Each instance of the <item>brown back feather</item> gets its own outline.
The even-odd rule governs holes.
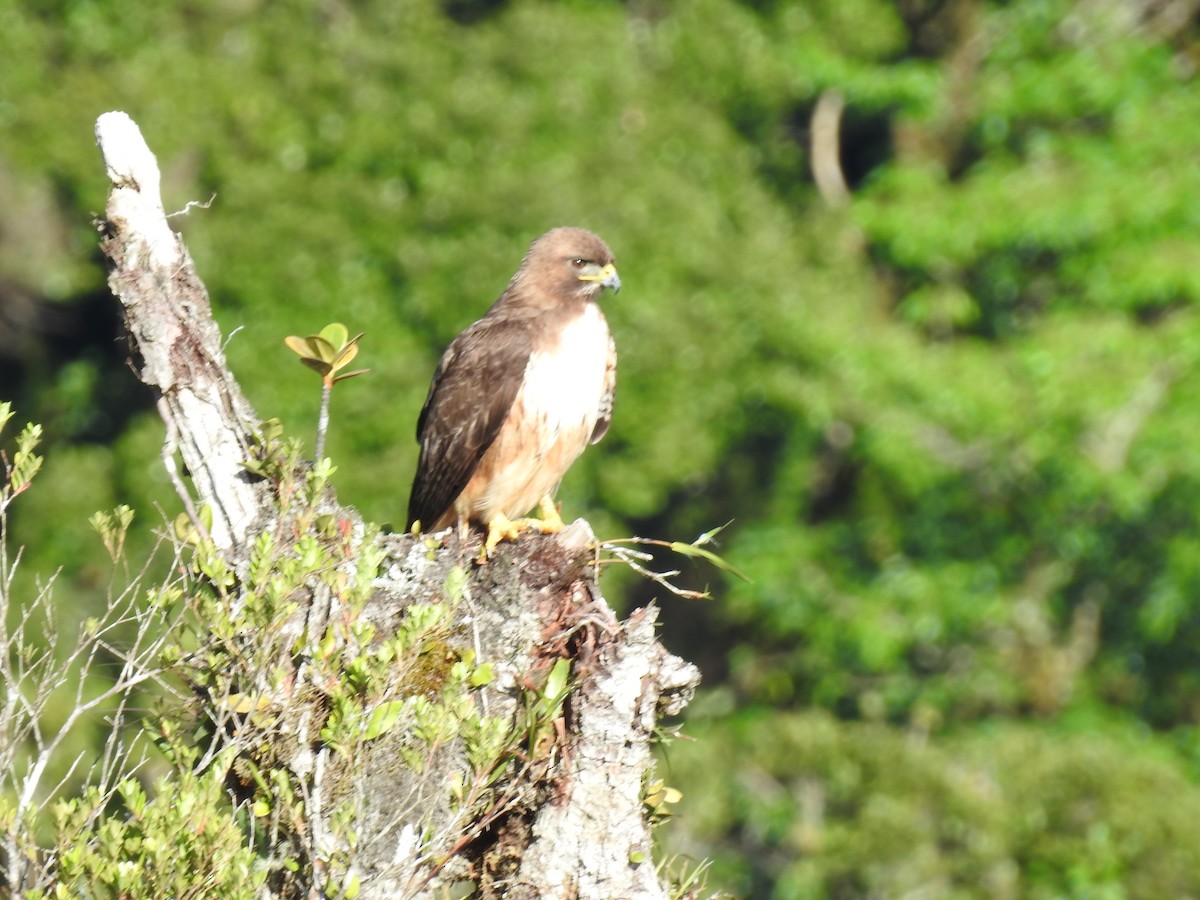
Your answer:
[[[426,529],[447,513],[470,479],[487,449],[491,446],[516,399],[532,349],[531,322],[527,317],[510,317],[500,305],[457,337],[443,355],[418,422],[419,459],[408,508],[408,526],[419,520]]]

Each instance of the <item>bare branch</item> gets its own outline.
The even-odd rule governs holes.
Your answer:
[[[179,449],[201,503],[212,508],[212,536],[218,547],[227,549],[244,540],[265,510],[265,490],[251,482],[241,465],[249,456],[249,441],[259,422],[228,370],[206,294],[187,253],[164,216],[157,162],[134,122],[123,112],[108,112],[99,118],[95,132],[113,188],[107,205],[102,248],[113,264],[108,283],[124,307],[126,324],[137,351],[139,378],[159,390],[169,430],[174,427]],[[190,507],[192,497],[182,490],[181,499]]]

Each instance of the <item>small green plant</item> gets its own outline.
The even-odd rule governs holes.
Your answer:
[[[122,503],[110,512],[97,511],[88,520],[101,539],[111,559],[114,563],[123,558],[125,542],[128,531],[134,519],[134,509]]]
[[[664,779],[654,778],[647,782],[644,790],[643,803],[653,825],[667,821],[674,813],[667,806],[679,803],[683,797],[682,792],[677,789],[666,784]]]
[[[708,873],[711,866],[711,860],[695,860],[680,853],[660,861],[657,870],[661,879],[668,887],[668,896],[673,900],[699,900],[699,898],[711,898],[711,900],[723,900],[733,895],[710,892],[707,887]]]
[[[342,323],[331,323],[323,328],[319,333],[305,337],[289,336],[284,340],[287,347],[299,355],[301,363],[319,374],[322,380],[322,394],[314,456],[318,462],[322,459],[329,420],[329,411],[332,389],[336,383],[370,371],[363,369],[341,372],[358,354],[358,342],[363,336],[362,331],[351,338],[347,329]]]
[[[18,436],[16,442],[16,450],[11,458],[5,453],[0,453],[0,460],[3,464],[5,472],[5,483],[0,490],[0,513],[4,512],[15,497],[27,490],[41,467],[43,459],[35,451],[41,440],[42,430],[40,425],[28,422]],[[7,402],[0,402],[0,433],[14,415],[11,404]]]

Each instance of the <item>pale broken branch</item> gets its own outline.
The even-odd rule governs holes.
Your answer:
[[[126,325],[136,352],[135,366],[141,380],[159,391],[169,442],[175,441],[197,496],[193,499],[177,478],[174,483],[189,511],[206,504],[212,511],[211,535],[218,548],[227,549],[243,540],[263,514],[266,501],[265,490],[248,478],[241,465],[249,456],[249,437],[258,429],[258,421],[225,363],[220,337],[205,290],[186,251],[164,216],[158,164],[133,120],[123,112],[109,112],[97,119],[96,136],[112,186],[102,227],[102,248],[112,263],[108,284],[123,305]]]

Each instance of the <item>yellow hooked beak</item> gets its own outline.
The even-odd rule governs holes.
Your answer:
[[[578,279],[582,281],[594,282],[611,289],[615,292],[619,292],[621,285],[621,280],[614,265],[610,263],[597,271],[578,275]]]

